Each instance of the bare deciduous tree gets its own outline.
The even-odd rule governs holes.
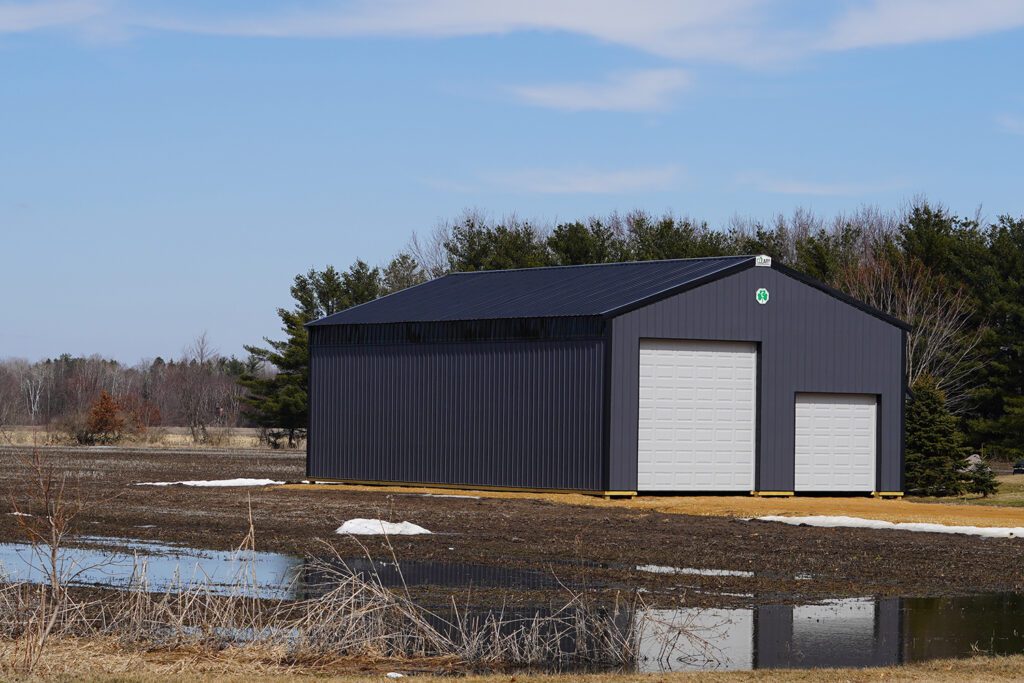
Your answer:
[[[427,276],[431,279],[443,276],[448,270],[448,258],[445,243],[449,241],[451,237],[450,223],[439,223],[424,238],[414,232],[407,247],[408,252]]]
[[[209,441],[208,427],[216,419],[216,408],[211,379],[215,371],[212,366],[218,355],[210,343],[205,331],[183,350],[178,376],[178,391],[182,413],[193,440],[198,443]]]
[[[47,368],[38,364],[30,364],[26,361],[17,361],[15,367],[19,377],[19,382],[29,421],[32,425],[38,424],[42,405],[42,400],[45,392],[48,387],[49,373]]]
[[[979,343],[985,330],[971,326],[971,301],[963,289],[947,283],[943,277],[933,273],[918,260],[901,255],[891,255],[879,259],[872,265],[856,265],[842,270],[836,283],[839,288],[856,298],[913,325],[907,336],[907,375],[911,385],[922,376],[931,375],[945,394],[951,410],[962,410],[968,398]]]

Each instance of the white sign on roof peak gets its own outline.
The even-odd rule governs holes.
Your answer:
[[[764,267],[771,267],[772,263],[772,258],[767,255],[757,255],[755,258],[755,266]]]

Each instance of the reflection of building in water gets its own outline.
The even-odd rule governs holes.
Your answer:
[[[771,605],[752,609],[651,611],[645,614],[640,641],[642,658],[641,667],[648,670],[721,668],[725,669],[886,666],[900,662],[900,608],[898,600],[853,599],[803,606]]]
[[[642,668],[646,670],[713,668],[730,669],[886,666],[933,659],[970,656],[977,648],[1000,655],[1024,652],[1024,594],[992,594],[936,598],[847,599],[802,606],[772,605],[752,609],[652,611],[641,627]],[[669,652],[663,636],[672,630],[666,624],[687,627],[693,637],[675,636]]]
[[[901,663],[901,611],[898,599],[849,599],[832,601],[816,605],[758,607],[755,613],[754,668],[790,668],[887,666]]]

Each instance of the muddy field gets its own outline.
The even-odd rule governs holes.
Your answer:
[[[304,476],[304,456],[279,452],[185,451],[139,451],[92,448],[45,450],[45,460],[68,477],[68,490],[85,505],[76,523],[78,534],[147,539],[217,550],[233,549],[247,532],[250,505],[259,549],[300,555],[325,553],[324,542],[335,546],[343,557],[395,558],[411,566],[472,567],[476,571],[535,577],[514,591],[465,585],[416,588],[427,600],[472,594],[474,601],[541,604],[558,598],[560,582],[610,594],[642,587],[646,602],[660,606],[765,604],[850,596],[917,596],[1024,590],[1024,540],[1002,540],[902,532],[806,528],[721,517],[699,517],[608,506],[596,507],[560,504],[549,500],[436,497],[338,486],[320,490],[275,487],[213,488],[135,486],[140,482],[220,479],[246,477],[294,481]],[[26,499],[28,448],[0,448],[0,505],[32,511],[33,502]],[[333,533],[342,522],[359,516],[414,522],[434,532],[431,536],[381,538],[363,537],[361,543]],[[637,570],[645,565],[755,573],[751,576],[668,574]],[[16,516],[0,513],[0,541],[22,540]]]

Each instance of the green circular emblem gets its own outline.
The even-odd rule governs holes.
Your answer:
[[[765,288],[760,288],[756,290],[755,296],[756,300],[759,304],[767,304],[769,300],[769,291]]]

